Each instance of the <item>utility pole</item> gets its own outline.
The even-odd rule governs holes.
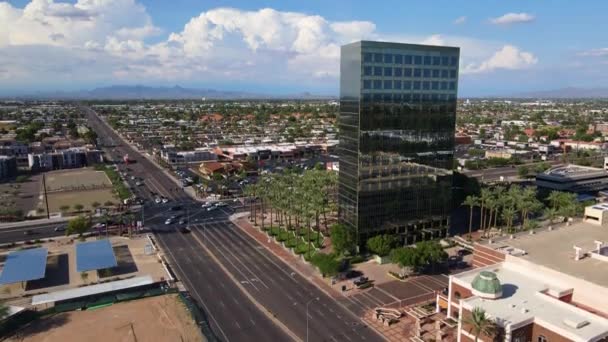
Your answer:
[[[47,219],[50,219],[50,215],[49,208],[47,192],[45,177],[45,175],[43,172],[43,177],[42,179],[43,183],[44,195],[46,207],[47,217]]]

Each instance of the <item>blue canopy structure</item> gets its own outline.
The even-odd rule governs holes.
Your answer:
[[[4,267],[0,276],[0,284],[4,285],[9,284],[33,280],[44,278],[45,274],[48,251],[47,248],[37,248],[31,249],[11,252],[7,257]]]
[[[76,266],[78,272],[84,272],[92,270],[96,270],[109,268],[117,266],[117,263],[111,243],[107,238],[103,240],[100,240],[88,242],[83,242],[76,244]]]

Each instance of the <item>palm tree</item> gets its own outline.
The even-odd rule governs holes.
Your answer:
[[[492,336],[496,332],[497,328],[496,324],[493,320],[489,318],[484,309],[476,307],[472,311],[470,317],[465,318],[465,324],[470,325],[470,329],[475,337],[475,342],[478,342],[480,335]]]
[[[546,208],[545,210],[545,214],[549,220],[550,224],[553,224],[553,222],[558,213],[557,209],[553,208]]]
[[[472,233],[472,227],[473,211],[473,207],[479,205],[479,200],[478,196],[470,195],[466,197],[464,202],[463,203],[464,205],[469,206],[470,211],[469,224],[469,231],[468,235],[470,240]]]
[[[511,233],[511,229],[513,221],[513,220],[516,214],[516,210],[512,207],[508,207],[504,208],[502,212],[502,218],[505,222],[507,225],[507,232]]]
[[[480,229],[482,230],[486,229],[484,224],[485,220],[484,209],[486,204],[488,200],[491,196],[491,194],[488,188],[483,188],[482,190],[481,188],[480,201],[481,214],[480,221]]]

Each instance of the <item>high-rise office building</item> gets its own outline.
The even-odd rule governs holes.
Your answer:
[[[398,234],[404,243],[410,244],[418,241],[446,236],[449,225],[449,217],[452,205],[452,176],[457,88],[458,84],[459,48],[365,41],[344,45],[341,50],[340,107],[339,127],[340,131],[339,211],[340,220],[354,232],[359,246],[363,246],[368,238],[380,234]]]

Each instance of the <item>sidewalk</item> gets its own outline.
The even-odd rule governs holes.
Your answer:
[[[229,220],[232,222],[251,237],[257,241],[295,271],[308,280],[327,295],[335,299],[343,298],[342,294],[338,292],[322,279],[320,277],[315,267],[302,261],[299,256],[296,256],[269,237],[263,232],[252,225],[247,218],[248,212],[231,215]]]

